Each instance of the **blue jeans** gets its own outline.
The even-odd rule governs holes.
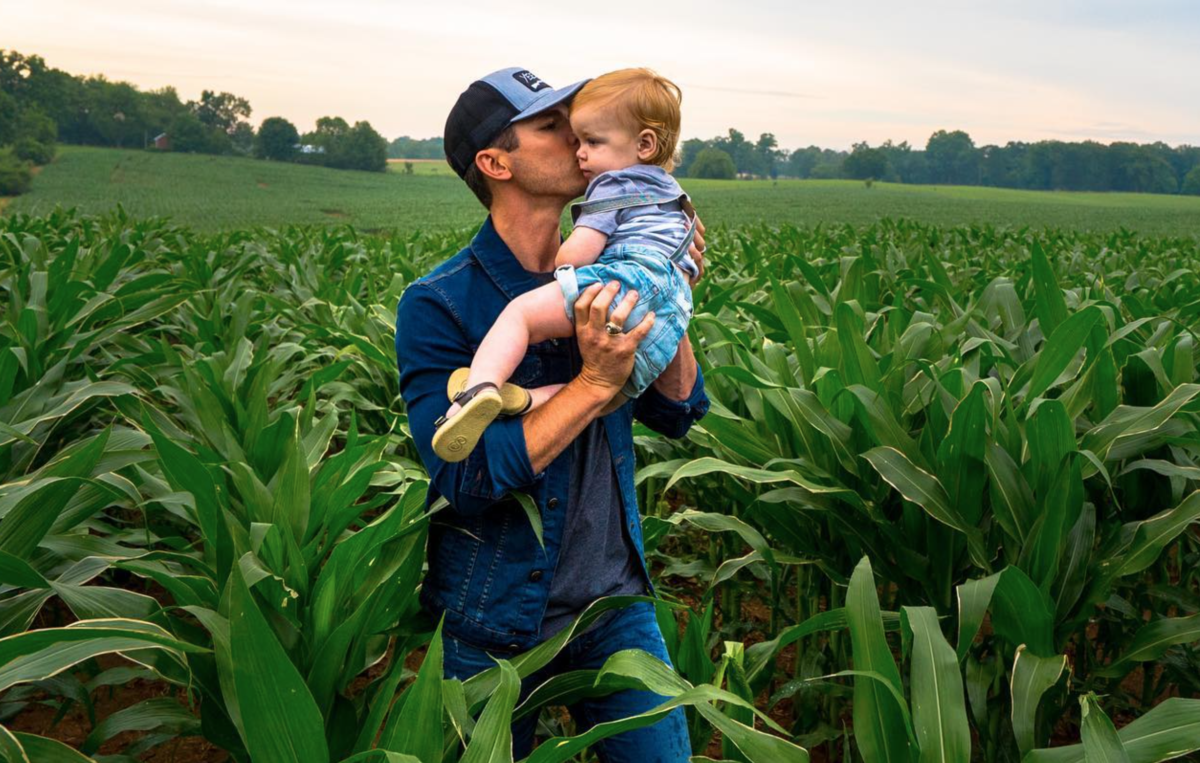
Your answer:
[[[519,702],[524,700],[535,688],[556,674],[583,669],[599,669],[610,655],[623,650],[638,648],[670,664],[652,604],[639,602],[626,608],[605,613],[590,630],[574,638],[551,662],[522,681]],[[654,725],[625,732],[600,741],[594,747],[603,763],[687,763],[691,750],[683,708],[676,708]],[[623,690],[606,696],[584,699],[568,708],[579,734],[596,724],[643,713],[665,702],[669,698],[642,690]],[[446,677],[464,680],[496,665],[495,661],[483,650],[449,636],[444,636],[444,673]],[[521,760],[531,753],[538,713],[532,713],[514,723],[512,728],[514,759]]]

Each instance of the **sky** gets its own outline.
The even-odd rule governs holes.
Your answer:
[[[369,122],[387,138],[440,136],[448,110],[468,83],[495,69],[521,65],[556,87],[628,66],[649,66],[678,83],[684,92],[682,135],[709,139],[735,126],[753,140],[765,131],[775,134],[782,149],[814,145],[842,150],[864,139],[874,146],[888,138],[921,147],[937,129],[965,129],[980,144],[1051,139],[1200,144],[1200,2],[1193,0],[1009,0],[1005,2],[852,0],[837,3],[802,0],[668,0],[590,3],[522,2],[350,0],[0,0],[0,47],[43,56],[50,65],[75,74],[100,74],[148,89],[174,85],[183,99],[197,99],[202,89],[233,92],[251,101],[253,123],[281,115],[305,131],[325,114]]]

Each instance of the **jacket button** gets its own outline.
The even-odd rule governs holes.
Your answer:
[[[511,651],[517,651],[520,649],[520,645],[515,643],[513,643],[508,645],[508,649]]]
[[[540,570],[535,570],[529,574],[529,581],[536,582],[543,578],[543,572]]]
[[[555,497],[551,497],[547,502],[547,509],[555,509],[560,501]]]

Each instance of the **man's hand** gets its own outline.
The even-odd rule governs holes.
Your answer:
[[[523,426],[530,463],[535,474],[539,474],[598,416],[603,415],[605,407],[617,396],[633,369],[634,351],[639,343],[649,332],[654,322],[654,313],[648,313],[644,320],[630,332],[611,335],[604,329],[608,320],[622,327],[637,302],[637,293],[630,291],[609,317],[608,309],[619,290],[619,283],[613,282],[601,288],[600,284],[593,284],[579,294],[574,307],[576,336],[583,362],[581,373],[546,402],[523,417]]]
[[[620,288],[620,284],[614,281],[602,287],[595,283],[579,294],[574,307],[576,337],[583,362],[583,367],[578,378],[610,399],[621,390],[633,369],[635,349],[652,328],[655,318],[653,311],[648,313],[638,326],[626,333],[611,335],[606,331],[605,324],[610,321],[619,326],[623,325],[637,303],[638,294],[631,289],[609,317],[608,310]]]

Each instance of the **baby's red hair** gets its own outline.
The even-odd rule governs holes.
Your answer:
[[[670,171],[673,167],[680,131],[680,107],[682,96],[680,88],[668,79],[647,68],[630,68],[607,73],[588,82],[573,99],[571,110],[586,106],[605,106],[614,108],[626,124],[636,133],[648,128],[656,134],[658,147],[656,152],[648,162],[660,166]]]

